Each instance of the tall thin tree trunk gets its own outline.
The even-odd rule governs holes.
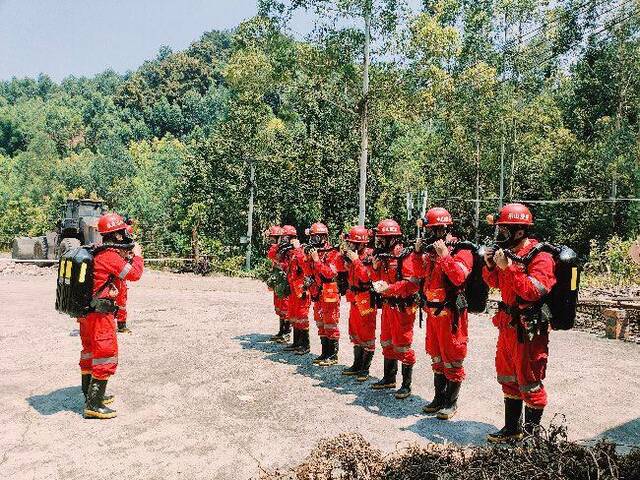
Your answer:
[[[359,165],[359,225],[363,226],[366,218],[366,188],[367,174],[368,152],[368,107],[369,83],[370,45],[371,6],[368,1],[364,8],[365,31],[364,59],[363,72],[363,88],[362,92],[363,96],[362,105],[361,144],[361,151]]]
[[[245,265],[245,268],[248,272],[251,268],[251,260],[253,221],[254,199],[255,170],[255,165],[253,159],[248,162],[250,162],[250,183],[249,187],[250,189],[248,211],[247,238],[247,245]]]
[[[476,131],[476,190],[475,195],[476,199],[475,206],[475,216],[474,220],[475,234],[475,241],[478,242],[479,238],[479,230],[480,208],[480,144],[479,133],[480,132]]]

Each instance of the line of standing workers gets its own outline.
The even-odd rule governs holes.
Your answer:
[[[279,272],[287,285],[286,294],[274,291],[275,312],[280,317],[280,330],[271,340],[285,345],[284,350],[299,355],[310,353],[309,314],[313,303],[313,316],[322,348],[314,364],[325,367],[338,364],[339,325],[341,292],[339,279],[347,277],[345,298],[349,303],[349,334],[353,349],[353,364],[341,372],[361,382],[367,381],[375,349],[377,310],[381,310],[379,337],[384,363],[384,377],[370,386],[373,390],[395,389],[399,363],[403,380],[394,395],[399,400],[411,395],[412,375],[416,357],[413,347],[414,323],[418,309],[423,308],[427,318],[425,349],[432,362],[434,393],[433,400],[422,408],[424,412],[446,421],[455,415],[460,388],[465,378],[464,362],[467,354],[468,314],[464,298],[465,284],[473,268],[473,254],[467,250],[455,250],[451,215],[443,208],[431,208],[422,221],[428,236],[418,239],[411,253],[403,257],[402,231],[397,222],[390,219],[381,220],[374,231],[374,245],[371,249],[372,232],[361,226],[352,227],[338,249],[329,245],[329,231],[323,223],[315,223],[307,230],[308,244],[302,245],[293,226],[272,226],[267,233],[271,244],[268,252],[274,271]],[[522,439],[525,433],[532,433],[540,422],[548,399],[543,383],[548,355],[548,329],[544,328],[532,335],[518,335],[526,316],[519,314],[539,303],[555,284],[553,255],[545,252],[537,254],[527,266],[512,261],[506,251],[524,257],[538,242],[529,235],[534,222],[531,212],[523,204],[508,204],[502,208],[496,221],[496,248],[485,249],[481,276],[488,286],[500,290],[502,299],[492,321],[499,331],[495,357],[496,376],[504,395],[505,426],[487,437],[488,441],[495,443]],[[416,298],[420,289],[423,300],[421,308]],[[524,403],[524,426],[521,420]]]

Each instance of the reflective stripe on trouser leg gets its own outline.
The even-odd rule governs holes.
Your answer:
[[[80,356],[79,365],[80,368],[83,373],[91,373],[92,368],[91,361],[93,357],[92,348],[92,338],[93,334],[90,327],[90,322],[85,318],[78,319],[79,329],[79,335],[81,340],[82,348]]]
[[[376,325],[376,316],[377,310],[372,310],[374,311],[370,313],[365,315],[360,316],[359,327],[359,336],[362,344],[366,350],[373,351],[375,350],[375,343],[376,335],[375,337]]]
[[[403,311],[394,307],[391,311],[392,340],[396,359],[407,365],[414,365],[416,360],[415,351],[411,348],[413,337],[413,330],[415,319],[416,308],[408,308]]]
[[[103,380],[108,378],[116,372],[118,360],[118,349],[115,325],[115,319],[113,314],[93,313],[86,316],[93,333],[92,340],[93,357],[92,362],[92,374],[95,378]]]
[[[515,342],[516,358],[516,375],[521,397],[527,405],[533,408],[542,409],[547,405],[547,393],[542,382],[546,375],[546,368],[548,357],[548,334],[536,335],[531,341],[527,340],[523,343]]]
[[[381,321],[380,342],[382,349],[384,358],[391,359],[396,359],[392,341],[392,330],[391,308],[385,304],[382,308]]]
[[[433,372],[443,374],[444,372],[444,366],[442,362],[442,358],[438,356],[435,356],[431,357],[431,365]]]
[[[339,302],[331,302],[327,303],[323,302],[321,309],[321,314],[324,324],[324,330],[326,337],[332,340],[338,340],[340,336],[339,326],[340,304]]]

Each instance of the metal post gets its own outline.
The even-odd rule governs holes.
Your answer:
[[[371,6],[369,1],[364,6],[365,34],[364,54],[363,77],[363,88],[362,92],[363,96],[362,107],[361,144],[361,152],[359,164],[359,225],[364,226],[366,214],[366,187],[367,173],[368,151],[368,105],[369,83],[370,45]]]
[[[247,233],[247,246],[245,268],[248,272],[251,268],[252,233],[253,227],[253,220],[254,198],[255,170],[255,166],[252,159],[249,160],[250,168],[250,183],[249,188],[250,192],[249,197],[248,218]]]
[[[501,153],[500,176],[500,183],[499,206],[498,204],[499,210],[502,208],[504,201],[504,170],[505,148],[505,139],[504,124],[503,126],[503,131],[501,149]]]
[[[476,196],[475,216],[474,220],[475,234],[475,241],[477,242],[479,238],[479,228],[480,206],[480,146],[479,135],[480,134],[476,133]]]

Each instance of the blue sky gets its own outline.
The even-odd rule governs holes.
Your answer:
[[[205,31],[232,28],[256,13],[256,0],[0,0],[0,81],[15,77],[36,76],[40,73],[46,73],[57,81],[69,75],[92,75],[110,68],[120,72],[137,68],[145,59],[153,58],[161,45],[168,45],[174,50],[184,49]],[[305,34],[311,27],[311,18],[301,15],[293,20],[291,28]],[[420,0],[410,0],[415,6]]]

